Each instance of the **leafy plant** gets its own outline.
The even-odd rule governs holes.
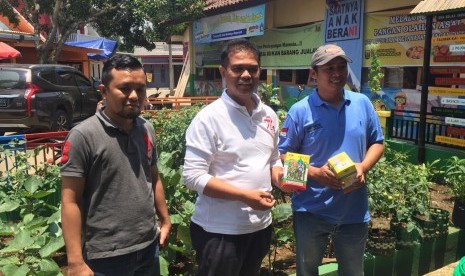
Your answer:
[[[368,45],[367,46],[368,50],[370,53],[371,61],[369,71],[369,77],[368,84],[373,95],[372,95],[371,99],[372,103],[376,110],[382,110],[385,105],[381,98],[378,94],[382,89],[381,85],[381,81],[384,77],[384,74],[381,69],[381,64],[379,59],[378,50],[379,46],[380,48],[380,43],[373,43]]]
[[[0,160],[12,160],[13,167],[0,177],[0,236],[9,241],[0,246],[0,270],[6,275],[57,275],[61,274],[59,266],[53,259],[54,254],[65,246],[62,236],[58,194],[60,189],[59,167],[50,162],[37,166],[29,164],[28,159],[36,156],[37,152],[15,150],[20,148],[24,141],[13,141],[5,148],[0,149]]]
[[[181,255],[192,263],[194,263],[194,253],[192,248],[189,229],[190,219],[194,212],[195,207],[194,203],[197,195],[185,187],[182,175],[182,167],[175,167],[174,162],[179,153],[173,152],[169,153],[165,152],[161,152],[157,163],[161,179],[164,185],[166,199],[171,221],[173,226],[171,231],[172,233],[168,251],[161,251],[161,256],[167,262],[161,262],[166,264],[165,271],[168,271],[168,263],[172,264],[178,262],[178,255]]]
[[[428,216],[430,206],[429,189],[431,184],[428,180],[428,171],[426,165],[415,165],[407,161],[408,157],[406,153],[395,151],[386,146],[385,154],[371,170],[367,175],[367,179],[369,195],[369,204],[371,212],[373,216],[386,217],[406,223],[408,232],[415,230],[422,231],[412,217],[415,215],[421,215]]]
[[[454,195],[459,202],[465,203],[465,159],[461,159],[456,156],[452,156],[452,157],[446,160],[446,164],[444,168],[444,178],[447,184]]]
[[[263,103],[269,106],[277,106],[277,107],[281,106],[280,93],[281,89],[278,87],[274,87],[272,83],[261,83],[258,90],[259,94],[260,97]]]
[[[178,168],[183,164],[184,160],[183,160],[185,153],[185,135],[187,128],[192,120],[198,112],[204,105],[195,105],[193,106],[174,111],[168,112],[166,109],[158,111],[154,117],[150,119],[151,123],[153,124],[157,134],[157,149],[160,154],[162,152],[173,153],[173,168]]]

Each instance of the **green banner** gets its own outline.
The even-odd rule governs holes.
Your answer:
[[[252,37],[250,40],[257,44],[261,52],[261,67],[267,69],[308,69],[310,66],[311,57],[318,47],[323,44],[324,35],[321,22],[302,27],[286,29],[278,29],[266,30],[263,36]]]

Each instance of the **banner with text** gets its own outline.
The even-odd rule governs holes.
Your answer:
[[[271,69],[306,69],[310,68],[311,57],[318,47],[322,45],[323,41],[322,23],[321,22],[302,27],[286,29],[277,29],[267,30],[263,36],[253,37],[250,40],[256,43],[261,53],[261,64],[262,68]]]
[[[264,34],[265,14],[265,4],[241,10],[208,17],[193,22],[193,38],[194,44],[198,44],[244,37],[258,36]]]
[[[348,84],[351,90],[356,91],[360,91],[361,79],[363,48],[363,28],[364,0],[326,0],[327,6],[325,20],[325,44],[329,43],[336,44],[343,48],[347,55],[352,59],[352,63],[349,64],[349,77]]]

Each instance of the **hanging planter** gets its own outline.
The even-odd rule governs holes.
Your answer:
[[[389,256],[393,255],[395,251],[396,241],[396,237],[394,232],[388,229],[370,228],[368,234],[367,249],[371,254],[381,256]]]

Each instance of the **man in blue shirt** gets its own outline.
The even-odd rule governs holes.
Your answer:
[[[352,61],[339,46],[328,44],[318,48],[313,56],[311,64],[311,76],[317,81],[317,88],[307,97],[293,105],[289,111],[280,134],[279,150],[283,158],[287,152],[293,152],[310,155],[311,157],[308,175],[307,187],[305,191],[294,191],[288,188],[280,187],[284,191],[293,192],[292,203],[294,214],[294,230],[296,238],[297,276],[318,275],[318,267],[321,263],[327,243],[327,237],[331,235],[339,268],[340,275],[363,275],[363,257],[367,236],[369,216],[365,175],[376,163],[382,155],[384,139],[378,117],[370,101],[365,95],[349,91],[344,89],[348,76],[348,62]],[[343,184],[329,168],[328,158],[345,151],[355,164],[357,172],[355,183],[343,190]]]

